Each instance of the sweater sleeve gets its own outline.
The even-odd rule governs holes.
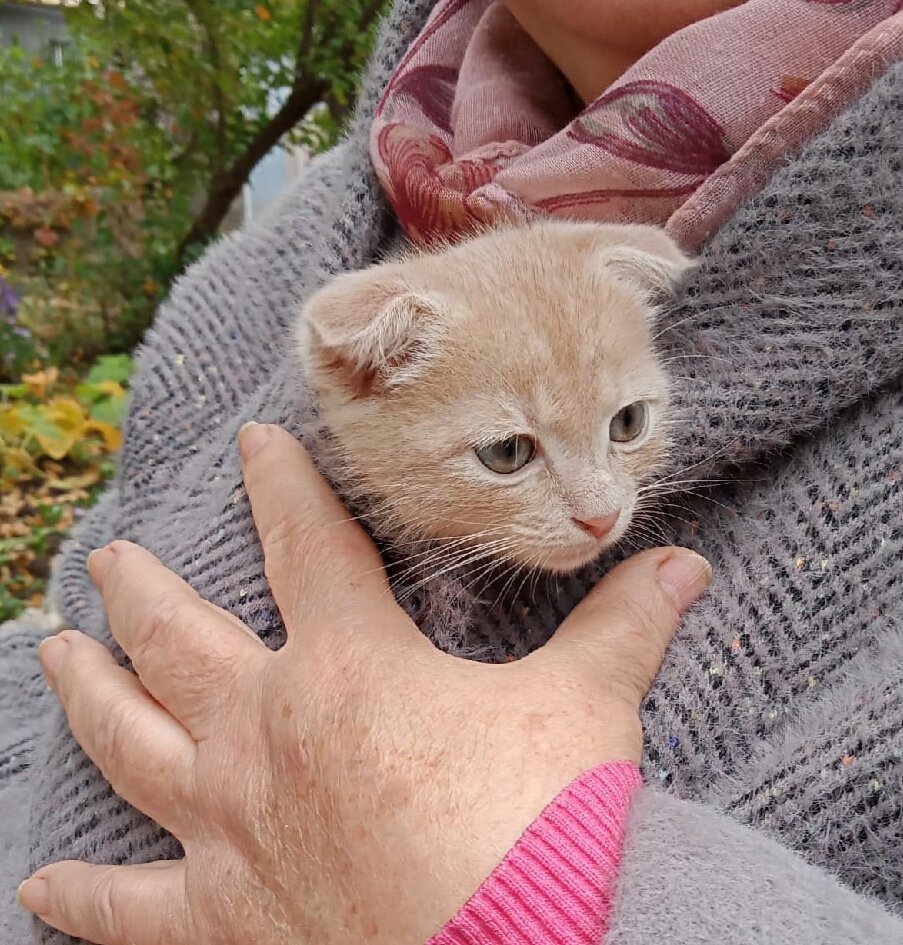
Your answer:
[[[427,945],[600,945],[647,945],[651,941],[667,945],[868,945],[878,942],[903,942],[903,922],[874,901],[854,893],[770,838],[710,809],[648,789],[640,792],[641,778],[635,765],[618,762],[599,766],[574,781],[553,800],[464,907]]]
[[[602,940],[610,912],[612,892],[623,847],[626,818],[632,796],[642,783],[639,772],[633,763],[613,762],[596,767],[571,783],[549,804],[487,880],[448,925],[429,941],[428,945],[595,945]]]

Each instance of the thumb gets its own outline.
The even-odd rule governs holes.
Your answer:
[[[639,707],[660,667],[666,650],[682,616],[710,583],[711,567],[705,559],[688,549],[670,547],[646,551],[627,560],[611,571],[570,615],[544,650],[548,656],[590,669],[596,678],[602,673],[607,682],[618,687],[629,701]]]

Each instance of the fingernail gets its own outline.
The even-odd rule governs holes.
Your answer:
[[[244,424],[239,431],[239,448],[243,459],[248,460],[267,442],[271,434],[270,426],[251,421]]]
[[[51,688],[55,690],[57,677],[69,652],[70,644],[69,640],[64,636],[56,635],[44,639],[38,647],[38,658],[46,679]]]
[[[108,570],[112,562],[115,555],[115,549],[110,545],[94,550],[89,554],[86,562],[88,571],[96,587],[101,590]]]
[[[659,584],[672,600],[679,613],[684,614],[705,589],[711,580],[712,570],[708,561],[698,554],[687,549],[679,549],[665,560],[659,567],[657,574]]]
[[[17,890],[17,898],[20,905],[38,915],[45,915],[49,913],[50,903],[48,883],[45,879],[38,877],[31,877],[20,884]]]

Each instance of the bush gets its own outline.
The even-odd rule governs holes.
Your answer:
[[[101,357],[84,377],[54,367],[23,376],[19,384],[0,385],[0,621],[16,616],[26,605],[40,605],[52,557],[66,531],[114,472],[114,455],[121,442],[120,424],[126,401],[131,362],[127,355]]]
[[[14,47],[0,48],[0,351],[0,380],[11,380],[36,362],[81,363],[104,351],[129,351],[140,337],[173,277],[211,240],[258,162],[279,144],[302,144],[314,151],[333,142],[355,95],[358,69],[364,61],[383,0],[279,0],[256,4],[240,0],[187,3],[182,0],[131,0],[126,4],[94,0],[65,9],[71,39],[61,64]]]

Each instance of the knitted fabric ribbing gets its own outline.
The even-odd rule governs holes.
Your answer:
[[[849,883],[899,905],[903,880],[897,825],[903,788],[903,707],[886,693],[900,692],[901,665],[886,656],[903,604],[898,576],[900,556],[901,391],[897,381],[903,356],[903,194],[899,142],[903,140],[903,69],[895,66],[866,96],[793,160],[709,242],[683,297],[665,312],[663,337],[678,390],[680,416],[671,472],[677,482],[692,477],[735,479],[704,501],[684,494],[681,509],[662,509],[663,537],[692,544],[711,558],[716,576],[711,593],[686,621],[647,703],[647,778],[774,832]],[[319,435],[315,407],[292,362],[286,332],[299,303],[333,273],[369,263],[388,232],[388,216],[366,160],[367,125],[379,88],[423,22],[429,3],[406,0],[395,7],[367,81],[360,117],[346,144],[318,163],[270,219],[215,247],[176,287],[141,351],[116,500],[103,506],[67,547],[61,578],[61,602],[68,621],[110,642],[101,612],[83,570],[86,552],[113,534],[142,542],[210,599],[236,613],[274,646],[281,640],[281,623],[264,582],[261,558],[240,476],[234,436],[245,419],[283,422],[315,449]],[[63,857],[130,863],[178,853],[174,841],[115,796],[77,746],[57,711],[34,780],[33,859],[36,865]],[[451,579],[431,583],[411,602],[412,613],[427,633],[446,650],[491,659],[524,653],[543,642],[595,578],[590,573],[541,585],[533,596],[489,606]],[[45,942],[65,940],[43,929]]]
[[[613,893],[623,849],[627,815],[632,799],[642,784],[636,764],[618,761],[599,765],[573,781],[542,811],[499,865],[453,919],[425,945],[598,945],[607,929]]]

